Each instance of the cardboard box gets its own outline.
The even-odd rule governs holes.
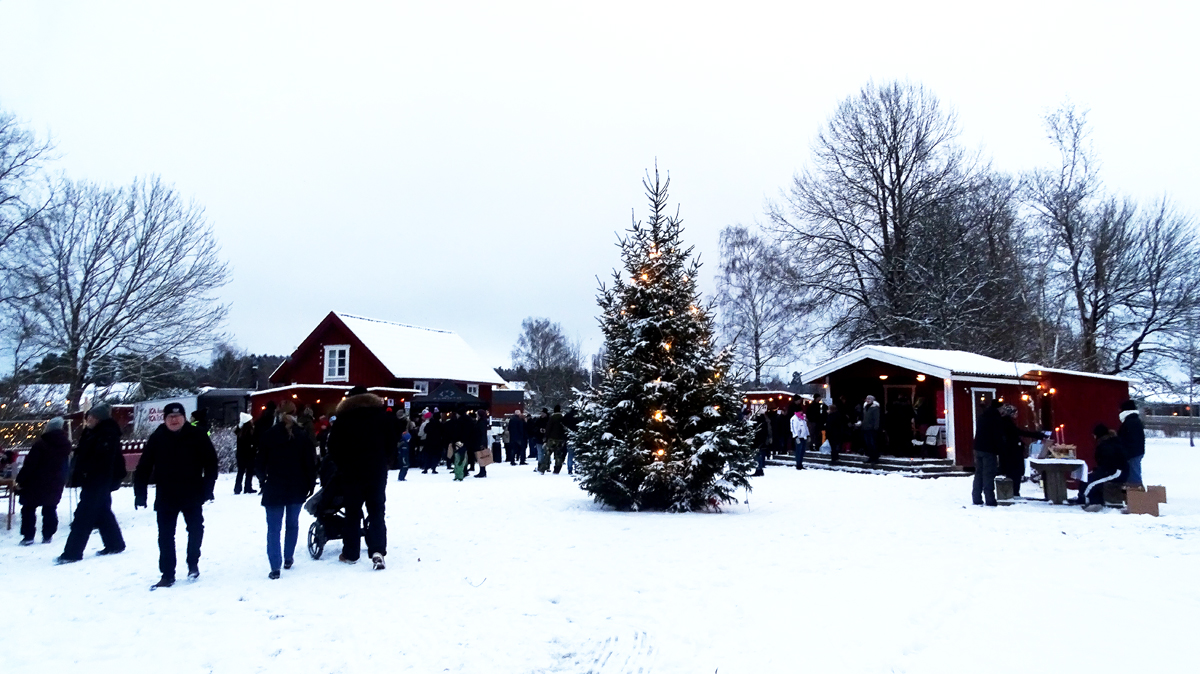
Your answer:
[[[1167,503],[1165,486],[1146,486],[1145,489],[1147,493],[1159,503]]]
[[[1159,517],[1159,502],[1150,492],[1133,489],[1129,489],[1126,494],[1128,505],[1128,510],[1130,514],[1150,514],[1156,517]]]

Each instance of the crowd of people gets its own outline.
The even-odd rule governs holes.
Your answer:
[[[235,494],[259,494],[267,522],[266,550],[271,580],[292,567],[299,536],[299,512],[307,503],[315,509],[333,504],[344,514],[339,561],[352,565],[359,560],[363,541],[374,569],[387,568],[386,487],[390,468],[398,469],[397,480],[405,481],[411,464],[433,475],[443,464],[457,482],[469,474],[485,479],[489,463],[504,461],[516,466],[535,458],[538,473],[574,473],[574,453],[566,438],[577,422],[574,410],[546,409],[530,417],[519,411],[494,428],[487,409],[424,409],[414,421],[402,410],[392,413],[377,396],[358,386],[350,390],[331,417],[317,417],[309,406],[300,412],[292,401],[266,403],[260,415],[237,428]],[[21,546],[35,543],[38,509],[42,516],[42,543],[50,543],[58,529],[57,508],[67,485],[80,490],[64,551],[54,561],[63,565],[80,561],[92,531],[99,530],[103,546],[98,555],[120,554],[127,547],[112,507],[112,496],[128,477],[119,428],[105,403],[89,408],[79,440],[73,446],[60,416],[50,420],[31,448],[15,481],[21,498]],[[204,531],[203,505],[214,500],[219,461],[203,416],[193,413],[190,424],[180,402],[164,406],[164,421],[147,439],[132,477],[135,510],[148,506],[149,484],[154,484],[161,579],[151,589],[171,587],[176,582],[177,558],[175,538],[179,517],[184,520],[187,537],[185,563],[189,580],[198,579]]]
[[[937,423],[932,407],[921,397],[912,406],[902,400],[892,403],[886,412],[872,395],[867,395],[861,403],[851,406],[843,396],[827,404],[820,400],[805,401],[799,397],[782,409],[760,409],[754,412],[748,405],[742,409],[742,418],[751,418],[755,431],[755,446],[758,450],[758,469],[754,475],[761,475],[768,454],[785,454],[794,456],[796,469],[803,469],[804,452],[829,444],[830,464],[839,465],[843,453],[857,453],[865,456],[868,464],[876,464],[885,451],[904,456],[912,449],[912,439],[923,438],[927,429]]]

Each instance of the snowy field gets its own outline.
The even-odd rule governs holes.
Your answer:
[[[114,505],[128,544],[128,552],[107,559],[92,556],[101,544],[94,534],[84,562],[55,568],[66,532],[48,546],[18,547],[18,531],[0,531],[0,569],[4,614],[0,671],[10,674],[52,671],[129,672],[695,672],[1156,672],[1197,672],[1196,629],[1200,624],[1200,454],[1184,441],[1151,440],[1143,467],[1148,483],[1167,485],[1169,501],[1159,519],[1031,502],[990,509],[969,506],[969,477],[928,480],[773,467],[756,480],[750,499],[719,514],[629,514],[601,510],[566,476],[539,476],[526,467],[495,466],[489,479],[452,483],[449,476],[413,474],[388,488],[389,568],[375,573],[365,561],[351,567],[335,561],[341,544],[333,541],[319,562],[298,550],[297,565],[276,581],[267,580],[264,515],[256,496],[233,496],[231,475],[221,478],[216,503],[206,506],[207,529],[199,581],[149,593],[158,575],[154,512],[132,509],[132,490],[117,492]],[[179,522],[180,556],[186,535]]]

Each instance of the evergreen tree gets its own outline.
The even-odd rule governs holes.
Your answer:
[[[652,211],[646,224],[635,221],[627,235],[619,239],[625,272],[615,271],[612,286],[600,288],[601,325],[609,361],[597,387],[580,396],[580,422],[573,436],[579,483],[599,502],[621,510],[665,510],[677,512],[713,509],[736,499],[735,490],[747,486],[754,456],[748,424],[739,419],[740,397],[727,376],[730,352],[715,350],[712,306],[702,306],[696,284],[699,263],[692,258],[692,248],[683,248],[681,220],[666,215],[668,178],[660,183],[657,168],[652,183],[648,174],[644,182]]]

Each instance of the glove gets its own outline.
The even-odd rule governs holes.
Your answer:
[[[148,507],[147,504],[147,498],[143,496],[135,497],[135,504],[134,502],[135,509]]]

